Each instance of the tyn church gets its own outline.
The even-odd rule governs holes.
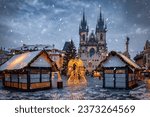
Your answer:
[[[102,15],[101,10],[100,11],[99,18],[98,18],[96,26],[95,32],[92,30],[89,35],[89,28],[87,22],[87,20],[85,16],[85,12],[83,12],[83,16],[81,20],[81,22],[79,26],[79,35],[80,39],[79,44],[79,51],[78,49],[79,56],[83,61],[86,68],[88,72],[92,72],[92,70],[94,70],[100,62],[100,61],[106,57],[107,53],[107,47],[106,38],[107,26]]]

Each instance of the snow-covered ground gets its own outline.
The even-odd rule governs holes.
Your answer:
[[[31,92],[22,92],[14,90],[7,90],[2,88],[2,85],[0,81],[0,99],[7,99],[5,100],[12,99],[20,100],[21,99],[26,100],[30,100],[34,99],[37,100],[41,99],[54,100],[68,100],[66,99],[75,100],[92,100],[90,99],[97,100],[123,100],[142,99],[150,99],[150,92],[149,90],[144,87],[146,87],[144,84],[139,87],[136,88],[131,90],[115,89],[106,89],[102,88],[102,82],[101,80],[90,77],[88,77],[88,82],[87,86],[74,86],[70,87],[66,85],[66,79],[67,78],[63,77],[64,84],[64,88],[62,89],[57,89],[56,82],[58,80],[54,79],[53,82],[53,88],[48,90],[39,91]]]
[[[129,94],[133,97],[136,97],[137,99],[144,100],[150,100],[150,88],[149,90],[147,84],[144,84],[140,86],[132,90],[131,90]]]

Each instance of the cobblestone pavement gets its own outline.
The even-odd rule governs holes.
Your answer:
[[[10,100],[69,100],[67,99],[72,100],[124,100],[141,99],[150,99],[150,91],[148,91],[145,87],[145,85],[143,85],[138,88],[132,90],[114,89],[106,89],[102,88],[102,81],[98,79],[90,77],[88,77],[88,84],[85,86],[74,86],[70,87],[66,85],[66,79],[67,78],[63,77],[64,88],[62,89],[57,89],[56,84],[56,79],[53,80],[53,88],[48,90],[37,91],[33,92],[24,92],[13,90],[7,90],[3,88],[2,89],[2,84],[0,81],[0,99]]]

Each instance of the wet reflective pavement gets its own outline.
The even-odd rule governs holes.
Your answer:
[[[13,90],[9,90],[2,88],[2,84],[0,82],[0,99],[3,100],[43,100],[125,100],[142,99],[150,99],[150,91],[146,89],[145,85],[144,84],[137,88],[131,90],[117,89],[106,89],[102,88],[102,81],[98,79],[92,77],[88,77],[87,80],[88,80],[88,84],[85,86],[77,85],[79,86],[67,86],[66,83],[66,79],[67,78],[63,77],[63,81],[64,87],[63,89],[57,89],[56,82],[57,84],[57,80],[55,78],[53,81],[53,88],[48,90],[37,91],[33,92],[24,92]]]

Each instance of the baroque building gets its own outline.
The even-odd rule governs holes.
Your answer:
[[[79,38],[80,36],[79,43],[79,51],[78,49],[79,56],[83,61],[86,68],[88,72],[92,72],[97,66],[100,62],[101,61],[106,57],[107,53],[107,47],[106,38],[107,26],[102,15],[101,8],[100,11],[99,17],[97,21],[95,32],[93,31],[95,30],[90,31],[90,34],[89,32],[89,28],[86,17],[85,16],[85,12],[83,12],[83,16],[81,20],[81,22],[79,26]]]

